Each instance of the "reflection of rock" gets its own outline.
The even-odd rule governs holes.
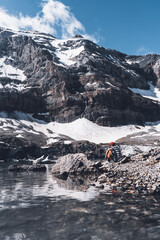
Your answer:
[[[98,173],[99,171],[99,167],[102,165],[99,163],[95,164],[88,160],[85,154],[81,153],[77,153],[79,154],[69,154],[65,156],[59,158],[57,162],[53,167],[52,169],[52,173],[58,177],[63,179],[67,179],[69,175],[76,175],[83,174],[85,175],[89,173],[92,174]]]
[[[29,166],[27,165],[12,165],[8,167],[8,171],[17,172],[29,171],[28,170]]]
[[[67,181],[61,180],[63,179],[56,178],[56,181],[59,186],[66,189],[70,190],[74,190],[83,191],[87,190],[89,186],[92,182],[92,180],[88,178],[81,176],[70,176],[65,180]]]
[[[17,172],[30,171],[37,172],[42,171],[46,171],[46,166],[41,164],[35,164],[30,166],[28,165],[12,165],[8,167],[8,171]]]

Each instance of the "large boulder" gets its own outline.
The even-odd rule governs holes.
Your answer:
[[[63,179],[65,180],[69,177],[67,176],[82,174],[80,175],[86,174],[90,174],[98,172],[99,166],[98,164],[92,163],[92,162],[88,160],[86,155],[82,153],[78,153],[76,154],[69,154],[59,158],[58,159],[57,163],[53,166],[52,171],[52,173],[58,177]]]
[[[78,172],[82,172],[90,163],[87,158],[85,154],[81,153],[77,153],[79,154],[69,154],[59,158],[58,159],[58,160],[54,167],[53,165],[52,171],[56,176],[60,178],[67,179],[68,175],[70,174],[74,174]]]

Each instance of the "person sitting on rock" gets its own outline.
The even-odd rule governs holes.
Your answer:
[[[109,161],[110,162],[112,161],[117,162],[122,156],[119,145],[117,145],[113,142],[112,142],[109,144],[110,146],[107,150],[105,155],[105,159]]]

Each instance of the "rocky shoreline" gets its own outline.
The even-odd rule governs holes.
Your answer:
[[[11,158],[4,158],[3,163],[7,163],[10,159],[10,163],[14,165],[7,170],[16,172],[33,171],[46,171],[47,164],[54,165],[52,171],[54,177],[64,185],[70,188],[73,186],[85,188],[92,186],[106,193],[112,193],[147,194],[156,194],[160,193],[160,148],[155,148],[155,147],[148,151],[124,156],[117,162],[109,162],[104,160],[105,149],[106,145],[101,144],[97,145],[86,141],[73,141],[69,144],[64,144],[62,140],[60,143],[56,143],[49,147],[44,149],[40,147],[36,149],[31,147],[30,152],[28,152],[28,148],[20,150],[23,154],[19,154],[19,149],[17,150],[12,142],[10,146],[10,151],[7,151],[7,157],[9,153]],[[124,146],[121,146],[123,148],[123,152],[125,150]],[[132,147],[128,145],[129,150]]]
[[[134,155],[127,157],[123,157],[119,162],[115,162],[109,163],[108,161],[104,161],[92,162],[88,160],[85,154],[69,154],[63,157],[59,158],[52,170],[53,175],[58,178],[63,179],[63,181],[67,181],[67,180],[76,182],[76,181],[82,185],[94,186],[95,187],[102,190],[104,193],[121,194],[125,193],[130,194],[142,194],[146,195],[153,194],[160,194],[160,148],[156,148],[146,153],[142,153]]]

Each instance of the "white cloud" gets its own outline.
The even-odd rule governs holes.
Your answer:
[[[6,10],[0,7],[0,26],[2,27],[9,28],[15,30],[20,30],[29,29],[52,34],[56,36],[56,37],[67,38],[72,37],[76,34],[80,34],[85,36],[87,38],[95,42],[97,42],[95,37],[87,34],[84,27],[81,22],[77,20],[73,13],[71,12],[69,7],[63,4],[62,2],[53,0],[42,0],[41,11],[34,17],[27,16],[23,16],[21,12],[18,16],[17,16],[9,14]]]
[[[138,55],[142,55],[153,54],[154,52],[149,49],[148,50],[145,46],[141,46],[137,49],[136,54]]]

